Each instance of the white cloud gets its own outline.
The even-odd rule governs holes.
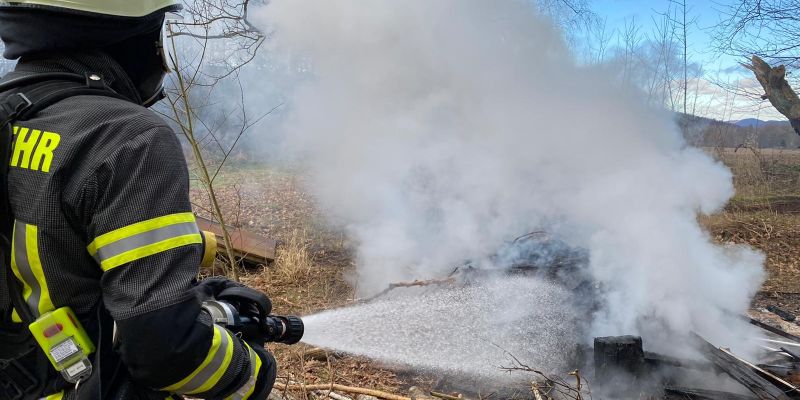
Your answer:
[[[694,109],[696,115],[726,121],[750,118],[757,118],[763,120],[787,120],[768,101],[759,99],[763,90],[756,78],[742,78],[727,82],[717,82],[704,78],[695,78],[690,80],[689,87],[689,109]]]

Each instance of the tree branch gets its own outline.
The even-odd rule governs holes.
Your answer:
[[[793,128],[798,135],[800,135],[800,99],[796,93],[785,79],[786,75],[786,70],[784,65],[773,68],[767,63],[759,57],[754,55],[751,60],[752,64],[741,64],[745,67],[751,70],[763,88],[765,92],[762,98],[770,101],[777,111],[778,111],[789,119]]]

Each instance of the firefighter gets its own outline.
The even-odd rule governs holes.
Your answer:
[[[204,250],[203,239],[190,208],[188,168],[177,136],[159,116],[147,109],[162,97],[162,82],[168,70],[162,45],[165,15],[181,8],[178,0],[16,0],[0,3],[0,37],[5,45],[4,58],[17,61],[16,69],[0,81],[0,85],[21,78],[62,72],[86,76],[89,86],[108,91],[108,95],[73,95],[53,103],[28,119],[14,122],[7,172],[9,213],[5,213],[10,247],[7,267],[0,274],[0,398],[41,399],[161,399],[185,395],[195,398],[266,399],[275,380],[276,362],[260,343],[246,341],[214,323],[202,308],[199,294],[212,290],[195,280]],[[52,367],[41,350],[26,351],[29,340],[23,316],[39,317],[67,306],[78,318],[96,350],[88,357],[91,375],[72,384]],[[48,80],[10,91],[29,94],[13,98],[31,100],[30,91],[47,92]],[[12,284],[18,287],[27,310],[14,308]],[[11,98],[10,92],[0,93],[0,100]]]

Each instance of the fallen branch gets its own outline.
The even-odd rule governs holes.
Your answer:
[[[360,303],[368,302],[384,295],[397,288],[418,287],[434,285],[441,285],[452,284],[456,281],[454,277],[446,277],[448,278],[443,278],[424,280],[417,280],[410,282],[404,282],[392,283],[385,289],[376,295],[366,298],[356,301]]]
[[[359,394],[363,394],[387,400],[412,400],[408,397],[402,396],[377,390],[358,387],[354,387],[337,384],[312,384],[308,385],[300,384],[293,384],[277,383],[276,381],[276,385],[280,385],[283,388],[290,390],[299,390],[305,392],[319,390],[335,390],[341,392]]]

